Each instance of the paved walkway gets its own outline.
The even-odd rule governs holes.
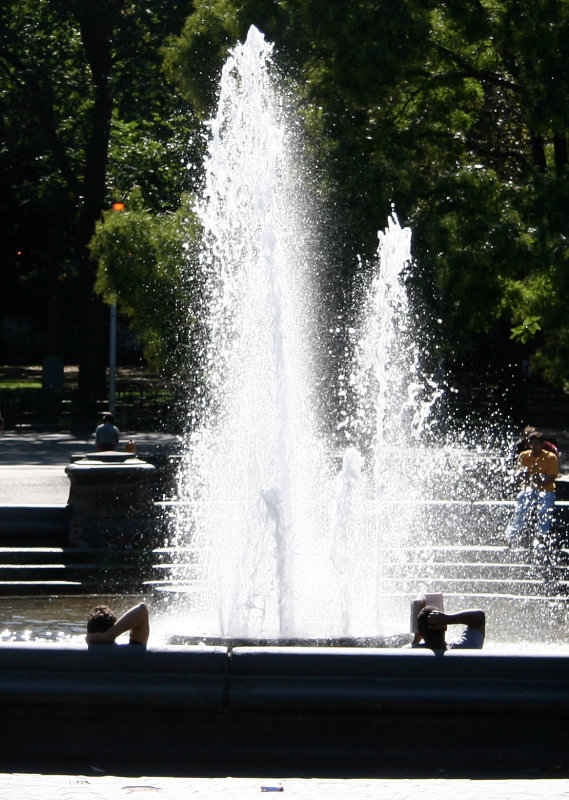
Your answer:
[[[211,779],[153,777],[127,778],[107,776],[81,776],[0,774],[0,800],[114,800],[131,796],[144,796],[175,800],[254,800],[278,791],[277,797],[299,800],[417,800],[532,800],[558,800],[569,798],[569,780],[503,780],[385,779],[371,780],[303,779],[265,780],[261,778]]]
[[[9,505],[66,505],[69,493],[69,480],[64,470],[73,455],[95,452],[94,435],[78,436],[68,433],[30,433],[5,432],[0,434],[0,506]],[[178,441],[176,436],[153,433],[121,433],[121,447],[130,438],[134,439],[139,453],[151,453],[166,448],[173,449]]]

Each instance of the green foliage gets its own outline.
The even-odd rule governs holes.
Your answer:
[[[288,71],[307,130],[309,151],[320,167],[321,192],[327,203],[330,233],[335,248],[322,279],[327,291],[337,298],[330,304],[331,314],[344,313],[353,296],[357,256],[368,263],[376,247],[376,232],[394,203],[401,220],[412,224],[418,269],[414,278],[414,296],[427,318],[440,319],[437,350],[450,365],[494,360],[494,366],[529,357],[535,371],[558,383],[566,382],[569,365],[563,354],[567,338],[562,293],[567,284],[566,221],[563,210],[569,200],[567,144],[568,46],[569,4],[560,1],[490,0],[438,3],[421,0],[369,0],[331,5],[320,0],[250,1],[243,5],[233,0],[198,0],[179,40],[172,40],[167,57],[169,69],[203,113],[211,112],[216,83],[228,47],[245,38],[248,24],[256,24],[275,45],[278,60]]]
[[[158,213],[179,207],[181,193],[195,188],[199,181],[199,169],[194,169],[194,178],[190,169],[184,168],[184,164],[197,165],[202,161],[203,140],[199,133],[199,129],[192,115],[174,108],[166,120],[156,114],[127,122],[114,113],[111,122],[108,165],[107,169],[108,205],[114,200],[123,200],[136,188],[147,207]]]
[[[237,32],[234,23],[234,13],[227,13],[225,0],[214,2],[204,0],[195,4],[195,10],[188,18],[180,36],[165,52],[165,67],[168,74],[175,75],[180,86],[185,95],[195,107],[202,111],[211,109],[214,102],[216,87],[228,46],[235,41]]]
[[[166,363],[173,374],[189,340],[194,345],[188,362],[197,369],[201,323],[197,310],[184,320],[186,304],[198,310],[204,290],[193,251],[184,250],[184,227],[192,244],[198,240],[196,222],[182,194],[198,192],[203,143],[199,119],[212,113],[219,76],[227,52],[255,24],[275,46],[275,62],[282,67],[283,83],[304,118],[309,156],[318,163],[317,180],[327,215],[325,238],[332,242],[321,277],[330,315],[348,320],[359,277],[357,263],[370,263],[392,202],[402,222],[413,226],[417,269],[412,281],[413,296],[426,321],[439,318],[436,353],[452,366],[484,363],[498,369],[511,361],[529,360],[533,371],[559,386],[569,384],[569,328],[565,307],[569,281],[566,209],[569,203],[568,107],[569,85],[569,4],[563,0],[361,0],[332,4],[323,0],[171,0],[103,0],[95,5],[79,0],[9,0],[0,7],[0,105],[2,112],[0,163],[4,178],[1,243],[9,286],[41,285],[37,301],[43,300],[46,284],[57,287],[62,299],[91,296],[93,277],[86,269],[83,249],[102,211],[116,199],[129,198],[125,214],[104,214],[90,250],[99,262],[97,291],[108,300],[115,292],[153,364]]]
[[[183,160],[199,160],[201,145],[197,125],[182,98],[164,79],[161,49],[168,36],[179,32],[187,10],[186,2],[103,0],[95,4],[83,0],[5,0],[0,9],[0,106],[2,110],[0,165],[3,176],[3,193],[0,199],[0,244],[8,302],[4,313],[35,314],[39,327],[47,327],[48,352],[62,354],[68,359],[81,359],[80,391],[89,397],[105,395],[104,372],[107,352],[102,305],[93,294],[95,267],[86,248],[103,210],[138,186],[148,206],[158,211],[178,207],[181,192],[195,188],[191,171],[179,168]],[[27,288],[33,284],[37,297]]]
[[[127,210],[120,212],[105,212],[90,246],[99,266],[95,290],[109,303],[116,302],[118,310],[128,317],[143,346],[145,358],[151,367],[181,379],[190,377],[193,385],[199,378],[199,366],[197,362],[200,341],[203,337],[200,315],[204,289],[200,274],[197,254],[200,237],[200,230],[189,198],[185,198],[177,211],[156,215],[143,208],[139,192],[129,196]]]

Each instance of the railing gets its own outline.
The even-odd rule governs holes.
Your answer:
[[[66,430],[73,426],[78,398],[77,392],[73,390],[61,392],[45,392],[40,389],[10,389],[0,391],[0,406],[6,429],[19,430],[33,428],[56,430]],[[167,418],[170,427],[176,423],[176,414],[170,413],[174,404],[173,396],[160,389],[134,391],[132,387],[128,386],[117,392],[115,402],[117,423],[122,429],[151,431],[162,427]],[[102,399],[96,403],[100,411],[108,410],[108,400]]]

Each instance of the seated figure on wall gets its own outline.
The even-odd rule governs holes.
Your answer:
[[[104,412],[101,417],[103,422],[96,428],[95,435],[95,440],[97,451],[103,452],[117,450],[119,443],[120,434],[118,428],[116,427],[113,414],[109,412]]]

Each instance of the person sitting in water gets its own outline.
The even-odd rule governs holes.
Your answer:
[[[445,613],[432,606],[424,605],[419,612],[417,625],[418,629],[411,646],[429,648],[436,652],[452,649],[482,649],[485,637],[485,613],[481,610],[468,610],[450,614]],[[447,626],[457,624],[466,626],[459,639],[447,645],[445,638],[445,633]]]
[[[111,609],[106,606],[96,606],[90,613],[87,623],[87,630],[86,641],[88,645],[99,644],[114,644],[117,637],[123,633],[130,631],[129,645],[138,645],[146,647],[149,636],[149,617],[147,607],[143,602],[130,609],[118,619]]]

